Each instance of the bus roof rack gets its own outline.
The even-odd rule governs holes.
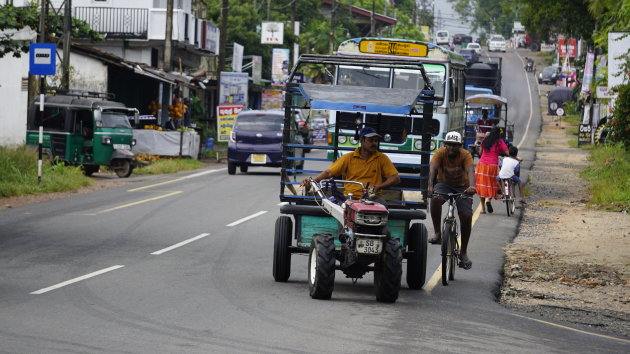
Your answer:
[[[51,88],[45,93],[52,95],[61,95],[90,98],[97,98],[109,100],[115,100],[115,94],[106,92],[85,91],[81,90],[72,90],[55,88]]]

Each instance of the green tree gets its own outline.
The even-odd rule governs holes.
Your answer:
[[[0,31],[13,29],[20,30],[29,27],[39,32],[39,24],[40,12],[35,2],[26,7],[15,7],[9,4],[0,5]],[[28,52],[28,43],[21,42],[13,40],[9,34],[2,34],[0,37],[0,58],[10,53],[15,57],[21,57],[21,54]],[[99,33],[92,30],[87,22],[73,18],[72,21],[72,37],[77,38],[87,38],[93,41],[103,40]],[[60,37],[63,33],[63,17],[53,16],[50,12],[46,20],[47,32],[50,37]]]
[[[588,42],[592,42],[592,35],[595,28],[595,20],[588,9],[588,0],[557,0],[553,1],[539,0],[518,0],[523,6],[520,18],[528,32],[537,33],[542,40],[548,40],[558,34],[562,34],[571,37],[584,39]]]

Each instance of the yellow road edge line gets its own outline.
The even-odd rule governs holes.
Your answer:
[[[122,205],[108,209],[100,211],[97,214],[105,213],[124,208],[140,204],[155,200],[156,200],[182,193],[182,191],[176,191],[163,195],[150,198],[141,200],[134,202]]]
[[[627,343],[630,343],[630,340],[614,337],[586,331],[575,328],[554,323],[525,316],[517,314],[512,314],[510,315],[530,320],[557,327],[577,332],[584,334],[600,337]]]
[[[423,292],[427,295],[431,295],[431,293],[434,288],[440,280],[442,268],[441,261],[436,270],[428,281],[423,288]],[[473,214],[471,228],[474,226],[481,212],[481,203],[477,208]]]

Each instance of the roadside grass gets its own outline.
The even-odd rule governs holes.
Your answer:
[[[566,123],[566,133],[570,136],[569,145],[574,148],[590,150],[589,161],[592,163],[579,174],[590,183],[589,191],[591,195],[591,200],[589,206],[606,210],[630,210],[630,152],[624,150],[623,145],[596,145],[586,144],[578,147],[578,143],[579,125],[581,121],[579,114],[570,114],[562,118],[560,124]]]
[[[592,164],[581,172],[581,177],[589,181],[591,185],[589,189],[593,199],[588,203],[592,206],[608,210],[630,210],[630,152],[626,151],[621,144],[609,145],[598,146],[592,149],[589,159]]]
[[[22,146],[18,147],[0,147],[0,197],[7,197],[31,194],[68,191],[91,185],[93,181],[84,175],[80,167],[68,166],[60,163],[56,164],[43,163],[41,184],[37,184],[37,151],[29,147]]]
[[[148,165],[134,169],[134,174],[143,175],[162,174],[173,173],[201,168],[205,166],[203,163],[197,160],[190,159],[168,158],[157,158],[159,159],[154,159],[148,162]]]

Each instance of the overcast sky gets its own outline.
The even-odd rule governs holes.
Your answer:
[[[435,0],[435,17],[436,25],[441,24],[441,26],[435,29],[444,29],[448,30],[451,36],[457,33],[470,34],[475,38],[478,36],[471,33],[471,29],[469,24],[464,22],[460,19],[458,14],[452,8],[453,4],[450,3],[446,0]]]

